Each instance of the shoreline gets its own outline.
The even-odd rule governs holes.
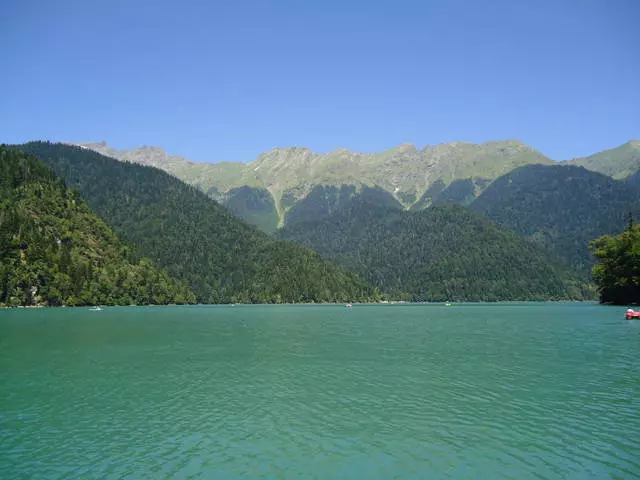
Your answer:
[[[389,306],[410,305],[443,306],[452,307],[464,305],[473,305],[486,304],[490,305],[507,304],[513,305],[524,304],[575,303],[592,304],[606,306],[626,306],[626,304],[622,305],[602,304],[595,300],[499,300],[495,301],[462,301],[456,302],[436,301],[432,302],[428,301],[421,302],[399,301],[357,302],[349,302],[354,306],[365,306],[380,305]],[[302,302],[298,303],[228,303],[208,304],[204,303],[192,304],[162,304],[100,305],[101,308],[158,307],[236,307],[259,306],[339,306],[344,307],[347,302]],[[32,306],[0,306],[0,310],[21,309],[89,309],[97,305],[64,306],[30,305]]]

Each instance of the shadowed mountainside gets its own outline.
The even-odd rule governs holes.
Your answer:
[[[619,233],[626,224],[630,213],[637,217],[640,213],[640,189],[629,183],[616,180],[604,175],[581,167],[566,165],[529,165],[517,169],[494,181],[470,206],[471,210],[485,215],[500,225],[520,234],[549,251],[588,277],[594,261],[589,251],[589,242],[600,235]]]

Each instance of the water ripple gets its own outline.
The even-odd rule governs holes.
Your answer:
[[[640,478],[640,330],[622,321],[618,309],[578,305],[526,305],[398,306],[355,306],[351,311],[338,307],[198,307],[105,309],[99,319],[78,309],[2,313],[0,363],[0,478],[493,478],[497,479],[556,478]]]

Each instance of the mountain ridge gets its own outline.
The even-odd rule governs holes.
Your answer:
[[[563,164],[581,166],[593,171],[598,172],[619,180],[630,176],[640,170],[640,140],[629,140],[629,141],[615,148],[607,149],[585,157],[580,157],[562,162]]]
[[[291,209],[310,195],[316,187],[354,187],[358,193],[363,189],[382,189],[389,193],[404,209],[415,211],[438,204],[449,203],[470,204],[496,179],[519,167],[535,164],[546,165],[577,165],[618,178],[629,176],[640,168],[640,142],[632,140],[621,146],[586,157],[558,162],[516,139],[480,143],[456,142],[428,145],[420,149],[411,143],[403,143],[378,153],[362,153],[339,148],[326,153],[317,153],[306,147],[300,146],[271,148],[249,163],[235,162],[205,163],[192,162],[184,157],[169,154],[160,147],[144,146],[131,150],[115,150],[105,142],[76,144],[120,160],[157,167],[198,188],[217,201],[231,209],[236,215],[270,233],[285,225]]]
[[[107,156],[121,160],[134,161],[135,163],[148,164],[142,159],[136,158],[136,153],[143,152],[153,152],[167,160],[178,161],[193,165],[238,165],[251,167],[260,162],[262,158],[272,153],[291,152],[303,152],[314,157],[323,157],[347,153],[356,156],[363,156],[382,155],[395,152],[404,153],[408,151],[417,153],[427,151],[441,151],[445,148],[455,148],[465,146],[473,146],[477,147],[502,145],[520,147],[538,153],[545,158],[557,164],[576,164],[582,166],[585,160],[622,149],[627,147],[636,149],[640,149],[640,139],[632,139],[616,147],[609,148],[583,157],[573,157],[569,159],[553,159],[543,154],[520,140],[514,138],[502,140],[491,140],[479,143],[461,141],[443,142],[418,148],[413,142],[405,142],[378,152],[362,152],[351,150],[345,147],[337,147],[325,153],[318,153],[308,147],[300,146],[274,147],[262,152],[254,159],[247,161],[229,161],[225,160],[213,161],[193,161],[181,155],[171,155],[163,147],[156,145],[143,145],[130,149],[116,149],[104,140],[97,142],[60,142],[64,144],[90,149]]]
[[[195,163],[181,156],[172,156],[158,147],[142,147],[132,150],[116,150],[104,143],[81,143],[77,145],[120,160],[158,167],[188,183],[197,187],[219,202],[226,204],[232,191],[243,186],[267,190],[272,198],[280,227],[284,224],[287,212],[294,202],[304,199],[317,185],[328,186],[353,185],[357,187],[379,187],[391,193],[404,208],[408,209],[422,199],[424,194],[433,183],[440,181],[446,186],[458,179],[477,178],[491,180],[519,166],[532,163],[550,164],[554,161],[516,139],[475,144],[464,142],[443,143],[418,149],[414,144],[404,143],[378,153],[360,153],[340,148],[321,155],[305,147],[274,148],[262,153],[252,162]]]

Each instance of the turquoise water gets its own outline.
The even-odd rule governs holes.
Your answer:
[[[516,479],[539,478],[640,478],[640,323],[623,320],[624,309],[590,304],[477,304],[446,306],[427,305],[274,306],[119,307],[92,313],[86,309],[0,310],[0,478],[367,478],[467,478]]]

